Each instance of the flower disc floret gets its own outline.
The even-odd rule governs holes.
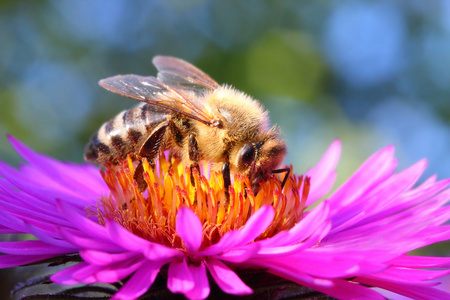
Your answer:
[[[180,208],[186,207],[193,211],[200,220],[202,231],[202,241],[200,250],[217,243],[228,232],[242,228],[253,214],[261,207],[267,205],[273,207],[276,217],[263,234],[257,239],[262,239],[270,237],[282,230],[288,230],[301,220],[310,187],[310,178],[296,175],[289,176],[283,188],[278,177],[270,175],[267,180],[261,183],[260,188],[256,196],[250,187],[249,179],[245,176],[238,174],[234,177],[233,184],[226,190],[221,172],[210,172],[208,164],[201,164],[204,176],[195,168],[191,169],[174,158],[167,159],[163,154],[152,168],[147,160],[143,161],[144,171],[143,175],[146,185],[144,189],[139,187],[135,179],[135,168],[133,162],[129,159],[116,165],[108,166],[102,175],[112,193],[101,197],[96,208],[89,213],[95,213],[102,224],[108,219],[113,219],[125,228],[139,237],[177,249],[186,249],[176,230],[176,217]]]

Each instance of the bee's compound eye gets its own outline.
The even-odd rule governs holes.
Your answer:
[[[246,166],[244,167],[247,168],[252,164],[255,159],[256,153],[256,149],[255,145],[251,143],[246,143],[248,144],[245,144],[241,151],[239,155],[239,161],[242,166]]]

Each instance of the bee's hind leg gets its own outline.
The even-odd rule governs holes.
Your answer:
[[[155,161],[160,150],[164,135],[169,125],[169,120],[159,125],[151,134],[142,146],[139,152],[139,156],[147,158],[148,162],[152,167],[155,165]],[[147,188],[147,184],[144,178],[144,170],[142,161],[139,161],[139,163],[135,170],[134,178],[138,185],[139,191],[142,192]]]
[[[199,153],[198,144],[196,139],[195,134],[191,133],[189,136],[188,147],[189,160],[191,161],[190,169],[190,173],[191,181],[195,186],[195,182],[193,174],[193,170],[194,168],[198,170],[198,171],[200,175],[199,160]]]
[[[136,182],[138,186],[139,191],[142,192],[147,188],[147,184],[144,178],[144,170],[142,161],[139,161],[139,163],[137,167],[135,169],[134,175],[134,179]]]
[[[224,162],[222,167],[221,171],[223,178],[224,182],[224,186],[225,194],[227,198],[228,201],[229,199],[229,188],[231,184],[231,178],[230,171],[229,162]]]

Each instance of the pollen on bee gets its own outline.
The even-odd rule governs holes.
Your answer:
[[[301,220],[310,188],[310,181],[308,177],[292,175],[287,179],[285,186],[281,187],[280,179],[274,175],[270,175],[266,181],[261,183],[260,189],[256,195],[252,191],[249,179],[243,175],[235,175],[227,193],[224,187],[224,180],[220,171],[210,171],[209,165],[205,164],[200,165],[201,174],[196,168],[191,168],[182,164],[179,160],[161,155],[154,166],[143,160],[144,177],[147,188],[142,192],[134,179],[136,164],[129,158],[116,165],[110,165],[101,173],[111,193],[98,200],[97,207],[91,208],[89,213],[97,215],[100,223],[104,224],[106,219],[113,219],[118,222],[129,231],[145,239],[179,249],[184,249],[183,244],[175,229],[176,214],[180,207],[187,207],[194,211],[203,225],[203,233],[202,248],[217,243],[226,232],[242,228],[250,217],[263,205],[271,205],[275,210],[275,216],[272,223],[258,239],[270,237],[280,231],[289,229]]]

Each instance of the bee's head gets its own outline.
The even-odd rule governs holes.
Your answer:
[[[282,162],[286,154],[286,145],[284,141],[276,137],[273,137],[261,142],[249,142],[242,145],[239,150],[236,156],[236,165],[240,173],[243,173],[247,175],[252,183],[257,183],[257,181],[264,179],[264,177],[278,167]]]

